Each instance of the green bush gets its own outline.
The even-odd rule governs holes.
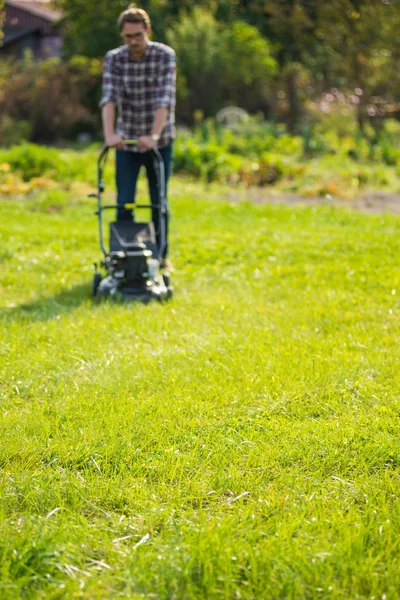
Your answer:
[[[32,126],[27,120],[20,120],[18,121],[12,118],[7,114],[0,116],[0,139],[3,146],[7,147],[19,142],[30,138],[32,133]]]
[[[384,130],[379,137],[378,135],[378,145],[381,159],[385,164],[389,166],[393,166],[400,165],[400,147],[395,145],[396,143],[394,139],[391,134]]]
[[[61,173],[63,171],[64,165],[58,150],[39,146],[32,144],[25,143],[11,148],[6,152],[0,152],[0,162],[7,162],[13,171],[18,173],[24,181],[28,181],[33,178],[45,175],[58,180]]]
[[[176,143],[174,169],[176,173],[186,174],[201,178],[209,182],[214,181],[224,181],[234,184],[239,182],[249,186],[254,185],[260,186],[274,184],[285,174],[289,175],[291,171],[290,167],[284,164],[282,157],[265,152],[254,158],[229,153],[222,147],[214,143],[202,144],[196,144],[192,139]]]
[[[34,178],[44,176],[50,179],[68,184],[75,180],[78,181],[93,180],[93,175],[95,172],[95,161],[93,151],[88,153],[92,155],[89,160],[84,160],[82,154],[73,152],[64,151],[54,148],[45,147],[27,143],[14,146],[6,150],[0,150],[0,164],[4,163],[8,164],[12,172],[17,173],[23,181],[28,181]]]
[[[202,178],[208,181],[213,181],[227,178],[241,167],[243,159],[229,154],[215,144],[211,143],[202,145],[198,144],[191,140],[187,140],[182,142],[178,141],[175,147],[174,164],[175,173],[182,173]]]
[[[94,132],[98,131],[100,124],[99,110],[94,110],[94,104],[98,101],[101,76],[101,61],[76,58],[67,63],[54,59],[41,62],[35,61],[28,51],[22,61],[3,61],[0,70],[0,113],[2,117],[0,124],[1,144],[6,146],[24,140],[38,142],[53,143],[61,139],[74,138],[79,131]]]
[[[245,109],[254,110],[255,106],[267,107],[270,97],[270,92],[268,86],[276,72],[277,64],[273,56],[273,46],[255,27],[238,20],[233,24],[219,23],[209,11],[196,7],[191,14],[184,14],[167,33],[168,42],[176,50],[179,68],[178,74],[177,103],[180,117],[188,123],[193,123],[195,111],[200,110],[207,116],[212,116],[227,103],[240,104]]]

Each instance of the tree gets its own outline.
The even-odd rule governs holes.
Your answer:
[[[184,14],[177,24],[167,35],[167,40],[175,50],[177,54],[178,74],[178,106],[185,104],[184,116],[186,120],[190,121],[195,110],[200,109],[207,115],[215,114],[220,101],[220,75],[219,52],[220,44],[218,23],[211,14],[197,7],[192,14]]]
[[[273,55],[273,46],[256,28],[242,21],[235,21],[232,25],[223,27],[220,34],[221,38],[220,60],[221,64],[221,85],[224,99],[250,110],[261,108],[265,109],[265,101],[270,101],[264,91],[269,88],[272,78],[277,72],[277,63]]]
[[[32,52],[28,50],[21,61],[0,61],[0,136],[7,138],[1,142],[17,140],[19,135],[37,142],[53,142],[65,136],[73,136],[81,130],[93,132],[99,127],[99,112],[93,110],[89,103],[90,99],[96,94],[101,73],[101,64],[99,60],[81,57],[72,59],[68,62],[57,59],[49,59],[45,61],[38,61],[34,59]],[[48,110],[50,97],[52,102],[52,109]]]
[[[241,21],[237,21],[231,25],[226,25],[219,22],[209,13],[197,7],[195,10],[182,16],[176,25],[167,35],[168,42],[173,46],[177,54],[179,84],[178,88],[180,112],[184,105],[186,120],[190,121],[195,110],[200,110],[207,116],[211,116],[226,103],[235,103],[245,108],[250,108],[249,99],[254,100],[258,96],[258,100],[264,84],[270,81],[276,70],[276,62],[272,55],[272,45],[261,36],[257,29]]]
[[[314,87],[345,87],[349,90],[358,90],[357,114],[360,128],[365,134],[365,121],[371,96],[383,94],[393,99],[400,94],[400,39],[399,35],[400,19],[399,0],[232,0],[236,6],[238,15],[258,27],[262,34],[277,44],[279,48],[277,56],[281,73],[286,83],[289,106],[289,126],[292,131],[296,130],[301,119],[302,107],[299,95],[298,74],[305,67],[312,77]]]
[[[286,89],[289,106],[288,124],[291,131],[296,132],[299,127],[303,111],[299,90],[299,75],[305,69],[300,66],[305,65],[307,53],[315,54],[315,46],[319,43],[315,35],[317,25],[316,8],[319,0],[235,0],[237,14],[258,29],[264,37],[271,40],[277,48],[277,59],[279,64],[281,75],[286,85]]]
[[[64,29],[65,53],[67,57],[78,54],[90,57],[101,57],[109,50],[121,44],[121,40],[117,27],[117,20],[120,13],[128,8],[130,2],[126,0],[55,0],[55,4],[60,8],[63,14],[62,24]],[[194,3],[190,0],[140,0],[139,6],[148,12],[151,20],[154,39],[162,42],[166,40],[166,33],[182,13],[192,10]],[[198,0],[196,5],[208,8],[212,5],[212,0]]]
[[[344,85],[357,91],[357,114],[360,130],[365,135],[365,122],[368,114],[367,109],[371,96],[379,93],[380,88],[393,88],[393,83],[399,85],[399,33],[400,19],[398,7],[394,0],[332,0],[321,5],[318,11],[318,35],[324,45],[330,52],[336,78],[340,78]]]

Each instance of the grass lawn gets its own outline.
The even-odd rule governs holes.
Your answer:
[[[100,257],[93,201],[55,188],[29,199],[0,201],[1,318],[0,373],[1,417],[0,474],[0,597],[4,600],[19,598],[153,599],[398,599],[400,594],[400,459],[399,414],[400,218],[392,215],[367,215],[330,207],[231,204],[218,199],[218,188],[197,188],[177,180],[172,183],[172,259],[176,267],[174,300],[166,305],[95,304],[89,296],[94,261]]]

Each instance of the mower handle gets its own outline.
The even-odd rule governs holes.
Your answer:
[[[161,233],[161,241],[159,250],[159,257],[162,257],[165,247],[165,224],[164,220],[167,210],[165,206],[165,174],[163,158],[157,147],[151,149],[159,166],[159,174],[158,185],[160,193],[159,230]],[[101,196],[105,188],[102,176],[110,147],[108,145],[104,145],[99,156],[97,164],[97,192],[96,196],[98,201],[98,207],[96,213],[99,218],[99,223],[100,245],[105,257],[107,253],[104,245],[103,236],[103,229],[102,218],[103,208],[111,208],[109,205],[103,207],[101,201]],[[125,145],[136,145],[139,140],[131,139],[123,140]],[[142,208],[149,208],[153,205],[146,205]],[[136,209],[142,206],[136,205]],[[152,208],[156,208],[155,204]]]
[[[101,159],[107,154],[111,147],[106,144],[105,144],[102,149],[98,160],[100,164]],[[133,139],[127,139],[129,140],[124,140],[124,145],[135,145],[137,144],[137,140]]]
[[[104,184],[102,180],[102,175],[107,159],[108,153],[111,147],[105,144],[102,149],[98,158],[97,165],[97,186],[100,193],[104,192]],[[152,150],[159,163],[161,163],[163,159],[158,149],[154,147]],[[137,145],[138,140],[132,139],[123,140],[125,145]]]
[[[102,149],[99,157],[98,162],[99,166],[101,164],[101,160],[106,157],[107,154],[111,147],[105,144]],[[139,140],[131,139],[126,139],[128,140],[123,140],[125,146],[126,145],[137,145],[138,141]],[[159,152],[157,148],[153,148],[153,150],[159,161],[161,158]]]
[[[138,141],[138,140],[133,139],[129,139],[125,140],[123,139],[124,146],[125,145],[137,145]],[[105,149],[109,150],[111,147],[106,144],[105,144],[103,148],[105,151]]]

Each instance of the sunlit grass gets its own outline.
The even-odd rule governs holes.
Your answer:
[[[228,203],[203,186],[192,195],[192,187],[175,180],[172,185],[172,259],[175,265],[173,302],[163,305],[96,304],[89,297],[94,262],[99,256],[93,201],[56,188],[27,199],[1,201],[1,413],[0,598],[283,598],[398,598],[399,588],[399,374],[399,217],[387,215],[368,216],[328,207],[312,208]]]

